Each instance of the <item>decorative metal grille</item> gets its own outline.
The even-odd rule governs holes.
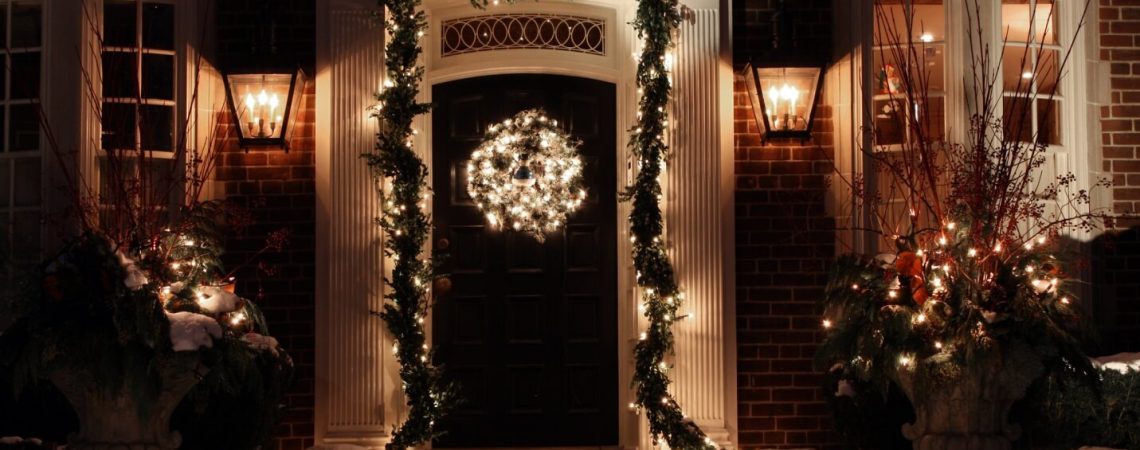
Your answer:
[[[573,16],[542,14],[504,14],[462,18],[444,21],[442,25],[441,54],[447,56],[484,51],[511,49],[547,49],[601,55],[605,55],[605,21],[601,19]]]

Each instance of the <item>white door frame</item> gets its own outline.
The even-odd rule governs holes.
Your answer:
[[[341,148],[371,141],[371,128],[359,125],[368,99],[356,97],[379,88],[384,68],[375,66],[379,29],[364,29],[360,22],[373,0],[332,0],[318,5],[317,130],[318,249],[316,442],[318,446],[345,443],[380,447],[403,414],[396,361],[386,354],[391,345],[378,320],[353,318],[382,302],[382,287],[371,281],[358,283],[352,291],[344,289],[342,280],[355,279],[344,271],[375,280],[387,264],[368,255],[377,253],[381,233],[363,219],[374,212],[375,196],[363,170],[351,167],[351,159],[368,147]],[[732,99],[732,64],[727,0],[688,1],[692,14],[681,30],[675,74],[676,97],[670,141],[677,152],[664,179],[666,194],[663,203],[676,271],[697,319],[674,326],[678,336],[673,391],[690,416],[716,441],[728,449],[737,441],[736,394]],[[638,40],[628,24],[633,18],[637,2],[613,0],[519,2],[509,6],[505,0],[484,10],[473,9],[468,0],[425,0],[429,26],[423,41],[426,72],[421,101],[430,102],[433,85],[487,75],[536,73],[566,75],[616,84],[618,188],[626,185],[632,174],[626,170],[628,129],[632,127],[637,106],[633,52]],[[442,20],[473,16],[528,13],[582,16],[606,20],[605,55],[549,50],[504,49],[441,57],[439,37]],[[618,300],[618,367],[619,449],[651,448],[643,420],[626,406],[632,401],[633,346],[644,323],[638,312],[628,234],[629,204],[619,203],[617,216]],[[432,170],[431,113],[417,118],[416,152]]]

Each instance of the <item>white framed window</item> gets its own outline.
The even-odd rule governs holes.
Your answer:
[[[41,256],[41,229],[44,185],[42,181],[44,156],[40,136],[40,103],[42,78],[43,30],[43,7],[40,1],[18,0],[0,0],[0,37],[4,44],[0,82],[0,197],[0,254],[9,259],[5,265],[0,265],[0,281],[10,286],[17,267],[38,262]]]
[[[937,0],[854,0],[846,14],[862,14],[868,25],[843,25],[839,39],[850,39],[852,48],[861,49],[851,74],[863,91],[858,108],[863,112],[850,118],[849,130],[839,130],[839,135],[860,136],[849,142],[880,152],[880,156],[904,154],[908,145],[914,145],[913,125],[919,121],[926,138],[961,144],[968,140],[972,112],[978,109],[973,87],[994,82],[994,108],[1003,121],[999,132],[1019,141],[1042,145],[1046,151],[1037,178],[1044,186],[1060,175],[1075,174],[1074,190],[1091,189],[1099,175],[1099,120],[1088,85],[1095,72],[1096,1],[1087,5],[1094,10],[1085,16],[1086,0],[995,0],[962,2]],[[852,222],[883,227],[906,222],[910,207],[895,194],[900,190],[885,176],[877,175],[873,161],[861,157],[847,169],[855,176],[864,176],[871,195],[890,205],[888,217],[857,217]],[[918,98],[895,80],[904,69],[925,83],[925,98]],[[863,250],[885,249],[889,242],[857,241]],[[988,79],[979,64],[983,56],[978,52],[988,52]],[[1045,199],[1048,208],[1057,207],[1061,202]],[[1090,22],[1081,27],[1082,16]]]
[[[1060,68],[1066,42],[1059,40],[1060,9],[1054,8],[1054,0],[1002,0],[998,14],[1002,26],[999,41],[1001,50],[1002,80],[1002,109],[1004,133],[1007,139],[1053,146],[1062,146],[1061,121],[1065,115],[1063,106],[1064,96],[1060,84],[1061,75]]]
[[[104,0],[102,7],[102,52],[100,65],[102,85],[100,118],[102,129],[101,156],[99,160],[100,200],[104,205],[112,204],[123,205],[124,200],[146,195],[145,205],[164,208],[177,192],[167,192],[161,188],[172,185],[180,175],[176,149],[181,120],[179,110],[179,71],[175,17],[176,6],[173,0]],[[105,209],[102,220],[112,221],[118,218]],[[122,152],[119,158],[106,157],[109,152]],[[126,179],[136,183],[117,181]]]
[[[874,122],[874,142],[876,146],[896,146],[913,143],[918,137],[907,131],[914,128],[915,122],[919,122],[928,139],[941,139],[945,131],[946,119],[945,114],[947,90],[947,25],[946,8],[942,0],[879,0],[875,8],[872,44],[873,71],[872,90],[872,115]],[[906,80],[914,80],[908,87]]]
[[[102,108],[103,150],[130,150],[156,152],[169,152],[174,149],[177,105],[175,96],[177,82],[174,22],[174,7],[173,2],[129,0],[106,0],[104,4],[103,51],[102,57],[103,103]]]
[[[892,234],[905,235],[913,232],[911,216],[917,211],[925,219],[920,199],[915,199],[907,180],[900,179],[887,165],[915,165],[921,157],[923,145],[946,139],[949,80],[953,79],[949,69],[947,7],[942,0],[875,0],[873,4],[870,45],[870,81],[864,87],[870,107],[865,117],[871,122],[869,143],[875,156],[865,170],[875,199],[879,204],[876,217],[867,218],[872,227],[883,231],[880,241],[872,244],[882,249],[893,248]]]

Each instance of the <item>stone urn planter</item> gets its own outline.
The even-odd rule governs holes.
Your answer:
[[[1032,382],[1044,374],[1044,366],[1027,350],[1021,354],[988,366],[967,368],[951,378],[932,383],[921,378],[925,376],[922,369],[899,370],[897,380],[914,408],[916,419],[914,423],[902,425],[903,436],[912,441],[914,450],[1009,450],[1022,433],[1021,427],[1008,421],[1010,410],[1015,403],[1023,398]]]
[[[62,368],[51,371],[48,378],[65,396],[76,412],[81,430],[69,437],[68,448],[72,450],[175,450],[183,443],[180,434],[170,429],[170,417],[183,398],[207,371],[200,363],[198,352],[176,352],[172,356],[152,359],[152,367],[134,371],[127,370],[120,383],[98,383],[90,368]]]

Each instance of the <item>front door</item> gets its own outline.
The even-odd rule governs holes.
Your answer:
[[[435,447],[611,446],[617,444],[618,410],[616,292],[616,126],[614,85],[586,79],[546,75],[508,75],[465,79],[433,87],[433,218],[435,249],[445,254],[442,270],[451,280],[436,289],[432,334],[438,348],[437,361],[460,386],[462,404],[441,426],[447,433],[435,442]],[[471,152],[479,144],[488,125],[530,108],[543,108],[573,137],[579,139],[589,197],[561,231],[549,234],[543,243],[523,233],[492,228],[466,192],[466,166]]]

